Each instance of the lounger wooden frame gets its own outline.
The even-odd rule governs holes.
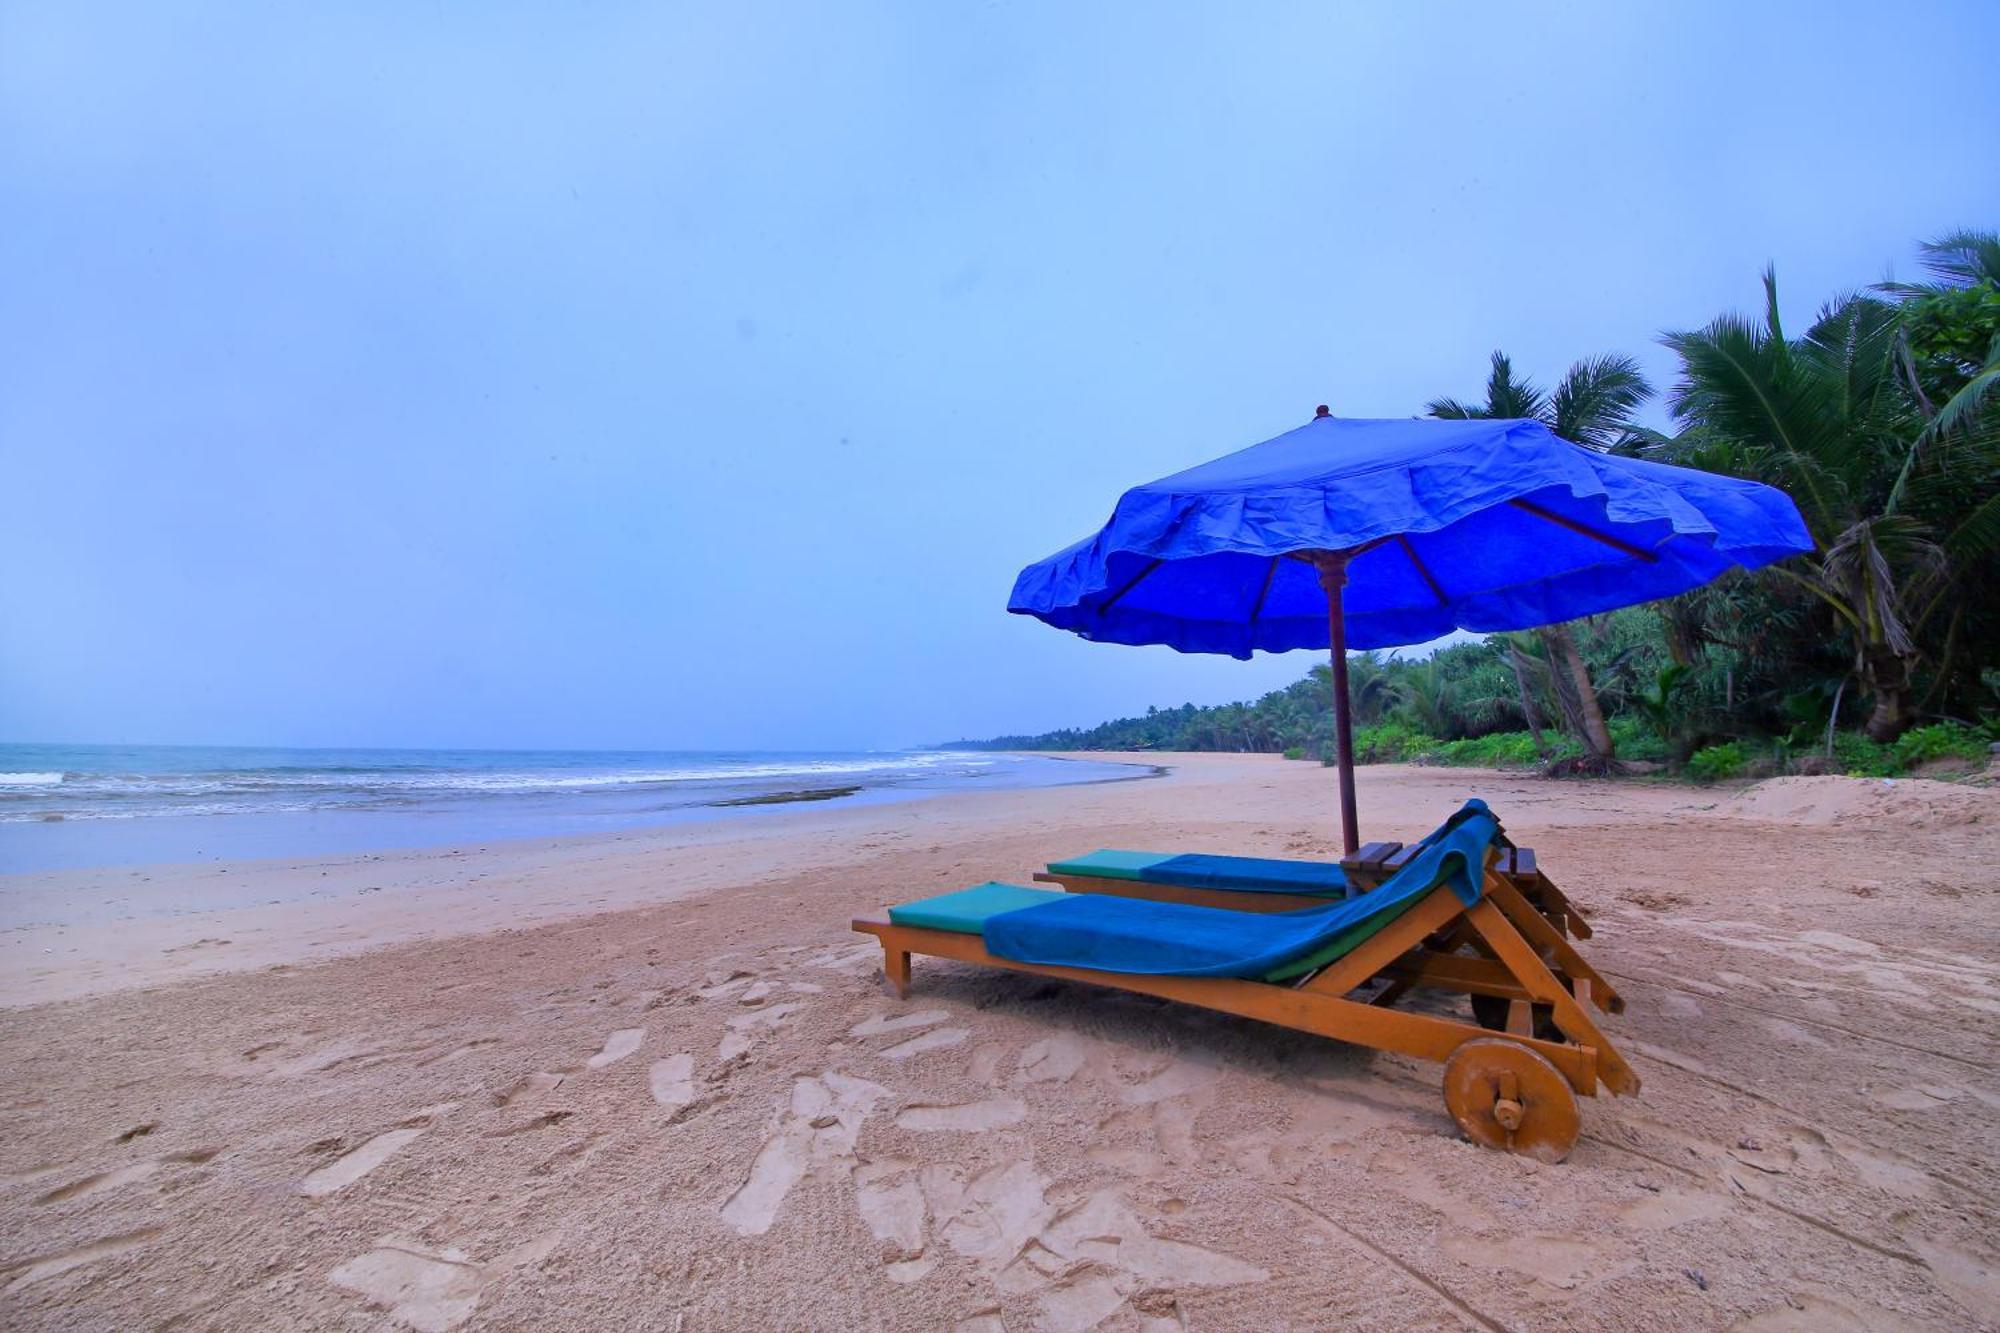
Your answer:
[[[1346,956],[1292,984],[1237,979],[1142,975],[1027,963],[992,956],[979,935],[894,924],[885,916],[854,919],[853,929],[878,937],[884,951],[884,974],[894,995],[904,999],[911,988],[911,956],[921,954],[1152,995],[1377,1049],[1448,1062],[1470,1042],[1513,1046],[1545,1061],[1580,1095],[1593,1096],[1600,1085],[1616,1094],[1636,1094],[1640,1081],[1589,1016],[1579,998],[1604,1006],[1604,989],[1586,965],[1570,978],[1576,994],[1549,967],[1540,950],[1552,936],[1573,951],[1505,878],[1489,867],[1481,900],[1467,909],[1447,887],[1439,886]],[[1500,1043],[1489,1030],[1461,1019],[1388,1007],[1415,987],[1502,997],[1510,1002],[1509,1031]],[[1532,1034],[1531,1006],[1546,1006],[1562,1040],[1543,1039]],[[1432,945],[1464,932],[1481,946],[1477,957],[1441,952]],[[1387,983],[1381,992],[1364,1001],[1351,993],[1377,978]]]

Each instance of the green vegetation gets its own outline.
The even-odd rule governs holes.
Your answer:
[[[1537,417],[1584,446],[1757,479],[1784,488],[1800,506],[1817,549],[1754,574],[1732,574],[1680,598],[1448,648],[1420,661],[1369,652],[1350,657],[1358,761],[1538,766],[1568,772],[1604,771],[1619,761],[1652,761],[1706,780],[1797,770],[1891,776],[1937,760],[1983,762],[2000,726],[2000,408],[2000,233],[1965,231],[1919,247],[1927,284],[1888,284],[1828,301],[1800,338],[1788,335],[1778,314],[1776,273],[1766,271],[1759,316],[1724,315],[1698,330],[1665,334],[1680,371],[1665,399],[1677,431],[1665,435],[1634,424],[1653,390],[1629,357],[1581,359],[1550,392],[1516,375],[1508,357],[1494,353],[1482,401],[1434,400],[1427,409],[1439,417]],[[1322,760],[1332,749],[1329,672],[1319,665],[1302,680],[1250,703],[1154,710],[1098,726],[976,743],[1011,748],[1269,751]]]
[[[1705,747],[1694,752],[1687,762],[1686,769],[1689,776],[1701,781],[1723,780],[1739,776],[1746,766],[1747,758],[1742,748],[1737,742],[1732,741]]]

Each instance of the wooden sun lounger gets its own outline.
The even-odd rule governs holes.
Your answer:
[[[1599,1000],[1594,971],[1582,968],[1564,983],[1543,959],[1553,940],[1574,951],[1490,862],[1479,901],[1467,909],[1445,884],[1431,889],[1390,924],[1329,965],[1294,982],[1136,974],[1021,962],[993,956],[979,934],[894,924],[886,915],[854,919],[853,928],[881,940],[887,984],[899,999],[910,992],[912,955],[923,954],[1166,998],[1377,1049],[1445,1062],[1444,1092],[1447,1109],[1474,1142],[1552,1162],[1565,1158],[1581,1129],[1577,1095],[1592,1096],[1600,1084],[1617,1095],[1635,1094],[1641,1083],[1579,1003]],[[1421,987],[1486,998],[1505,1006],[1505,1032],[1499,1033],[1460,1019],[1390,1007],[1405,994]],[[1478,945],[1471,955],[1440,951],[1437,945],[1462,939]],[[1550,1016],[1549,1035],[1536,1035],[1538,1009]],[[1378,981],[1382,988],[1363,998],[1358,991]]]

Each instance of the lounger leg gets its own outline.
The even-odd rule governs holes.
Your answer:
[[[894,948],[885,939],[884,944],[884,975],[892,995],[899,1000],[907,997],[910,989],[911,957],[908,951]]]
[[[1575,910],[1561,890],[1544,874],[1537,874],[1538,897],[1545,909],[1552,910],[1562,923],[1558,928],[1568,935],[1578,939],[1591,939],[1594,933],[1587,921]]]
[[[1554,1021],[1569,1041],[1595,1050],[1598,1076],[1615,1094],[1630,1095],[1639,1091],[1639,1078],[1615,1052],[1577,1002],[1489,895],[1468,909],[1465,916],[1519,983],[1538,1001],[1552,1005]]]
[[[1621,1014],[1626,1006],[1620,994],[1587,963],[1573,946],[1510,885],[1489,894],[1493,901],[1537,951],[1551,955],[1550,969],[1571,979],[1574,994],[1608,1012]]]

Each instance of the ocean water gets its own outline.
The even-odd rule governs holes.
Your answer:
[[[942,792],[1116,780],[1147,774],[1138,766],[1005,754],[928,751],[866,752],[681,751],[642,752],[275,749],[147,746],[135,747],[0,744],[0,874],[77,867],[301,855],[549,836],[720,818],[752,818],[777,810],[913,799]]]

